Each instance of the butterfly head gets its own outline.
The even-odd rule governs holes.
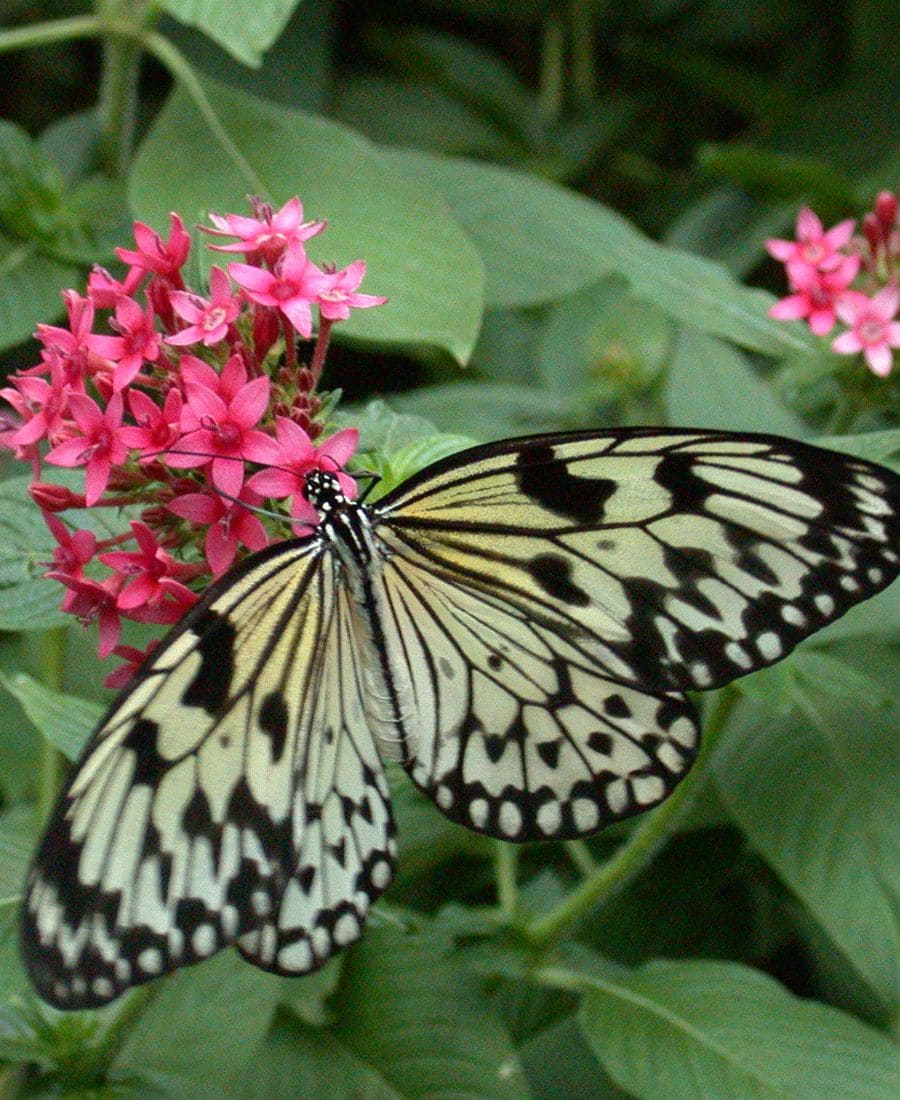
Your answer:
[[[336,473],[316,468],[310,471],[306,476],[303,488],[303,493],[307,500],[322,514],[326,515],[348,501]]]

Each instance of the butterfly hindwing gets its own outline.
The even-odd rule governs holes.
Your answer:
[[[310,969],[324,961],[321,926],[334,950],[348,929],[334,925],[345,909],[360,906],[351,863],[368,859],[357,878],[363,887],[379,862],[378,885],[370,884],[369,900],[386,885],[393,832],[382,778],[358,793],[373,818],[365,833],[335,817],[335,803],[357,792],[332,789],[331,784],[360,782],[369,771],[345,762],[355,749],[370,763],[375,759],[370,735],[355,713],[353,735],[324,741],[319,727],[330,722],[337,735],[343,706],[330,670],[336,657],[335,566],[316,539],[283,544],[255,556],[215,586],[167,638],[112,708],[91,740],[61,798],[26,883],[23,934],[25,963],[41,995],[61,1008],[87,1007],[104,1003],[132,985],[202,959],[235,940],[259,964],[277,970],[281,934],[261,933],[283,909],[295,916],[293,885],[305,886],[308,848],[326,874],[322,848],[311,840],[321,828],[309,790],[329,817],[328,842],[336,847],[345,833],[351,845],[344,877],[314,891],[300,917],[315,945],[304,967],[298,949],[284,970]]]
[[[801,640],[887,584],[897,571],[899,479],[884,467],[779,437],[659,429],[640,429],[523,438],[479,447],[437,463],[394,490],[375,507],[390,552],[436,574],[508,601],[551,632],[591,653],[599,670],[614,680],[651,692],[713,688],[784,657]]]
[[[601,675],[590,657],[552,631],[530,620],[521,608],[469,586],[464,579],[437,576],[396,557],[386,569],[387,618],[409,660],[419,671],[414,681],[420,736],[415,756],[406,764],[410,776],[448,817],[468,827],[508,841],[581,837],[660,802],[689,768],[700,739],[693,708],[682,694],[649,694]]]

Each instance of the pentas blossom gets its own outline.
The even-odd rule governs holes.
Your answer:
[[[361,259],[341,271],[319,269],[306,255],[303,242],[325,230],[325,222],[304,221],[301,203],[294,197],[277,211],[254,200],[254,217],[212,216],[214,236],[237,236],[237,241],[210,247],[243,254],[247,262],[212,268],[208,292],[200,293],[185,284],[183,270],[190,253],[191,238],[179,216],[172,214],[167,240],[142,223],[135,223],[135,247],[116,250],[127,269],[120,278],[96,267],[90,275],[86,295],[65,291],[67,325],[39,325],[40,362],[12,377],[0,394],[8,406],[0,411],[0,444],[32,467],[31,495],[43,514],[55,544],[46,574],[65,587],[62,609],[98,627],[101,656],[117,655],[126,662],[108,681],[121,687],[146,654],[120,644],[121,619],[172,624],[196,601],[199,590],[243,554],[312,528],[319,517],[304,495],[305,475],[317,468],[335,471],[347,496],[356,495],[356,482],[344,471],[358,444],[357,432],[348,429],[330,435],[319,414],[324,402],[316,392],[332,326],[354,310],[382,304],[384,298],[357,292],[366,268]],[[101,538],[81,510],[102,507],[123,515],[121,533]],[[52,471],[62,466],[84,470],[83,493],[53,482]],[[296,341],[316,332],[315,343],[306,354]]]
[[[900,348],[900,322],[895,320],[900,304],[900,293],[896,285],[885,287],[871,299],[862,294],[852,292],[845,295],[837,306],[839,318],[851,328],[833,342],[833,349],[842,354],[854,354],[862,351],[871,370],[879,377],[888,377],[892,366],[892,348]]]
[[[801,210],[796,221],[796,241],[772,239],[765,243],[770,255],[784,263],[791,293],[771,307],[768,315],[779,320],[806,320],[814,335],[826,336],[839,320],[850,328],[832,340],[832,349],[839,354],[863,354],[866,363],[875,375],[885,379],[892,371],[892,349],[900,346],[900,327],[894,319],[898,310],[897,278],[900,249],[896,195],[883,191],[876,199],[873,210],[862,218],[863,236],[853,237],[854,221],[845,220],[826,231],[820,219],[807,207]]]

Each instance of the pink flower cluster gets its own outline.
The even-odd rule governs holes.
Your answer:
[[[900,322],[895,320],[900,302],[897,280],[900,245],[897,198],[892,192],[881,192],[872,211],[863,218],[863,237],[854,237],[855,221],[845,219],[826,232],[820,220],[808,207],[801,210],[796,221],[796,241],[770,239],[765,243],[770,254],[784,264],[792,293],[778,302],[768,311],[771,317],[781,320],[805,319],[813,332],[820,337],[829,334],[838,320],[849,327],[832,341],[832,349],[841,354],[863,354],[870,369],[880,377],[888,377],[892,368],[892,349],[900,347]],[[860,276],[866,281],[870,294],[852,286]]]
[[[239,238],[234,243],[210,245],[216,251],[242,253],[245,261],[211,269],[208,297],[186,287],[182,273],[192,243],[181,219],[172,213],[167,241],[141,222],[134,225],[136,248],[116,250],[127,271],[120,281],[99,267],[89,277],[86,296],[64,291],[67,326],[39,325],[40,363],[13,376],[0,394],[12,408],[2,419],[0,442],[33,468],[31,491],[57,544],[48,575],[66,586],[62,609],[99,626],[99,652],[124,657],[127,663],[109,678],[114,686],[124,683],[146,654],[119,643],[122,618],[171,625],[197,600],[194,589],[230,567],[241,547],[254,551],[294,533],[306,534],[319,518],[303,494],[306,474],[318,467],[336,472],[347,495],[356,495],[355,481],[342,471],[356,450],[358,432],[345,429],[323,440],[318,386],[332,325],[355,309],[380,305],[387,299],[357,292],[366,270],[361,260],[340,271],[318,268],[308,257],[303,242],[326,229],[323,222],[304,222],[301,204],[295,197],[277,211],[254,199],[253,217],[211,215],[213,236]],[[120,507],[137,504],[141,512],[122,533],[104,540],[64,522],[59,514],[71,508]],[[46,467],[82,467],[85,475],[83,494],[45,480]],[[313,336],[313,306],[319,312],[316,338],[308,364],[298,361],[297,338]],[[267,508],[266,523],[253,509]]]

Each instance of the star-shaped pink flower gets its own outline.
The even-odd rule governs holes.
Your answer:
[[[287,248],[311,238],[324,230],[327,223],[313,221],[303,222],[303,209],[298,197],[293,197],[275,213],[267,204],[257,203],[256,207],[260,217],[254,218],[231,214],[224,217],[210,213],[210,219],[217,228],[200,227],[203,231],[216,236],[234,236],[240,239],[236,242],[225,245],[210,245],[212,249],[224,252],[242,252],[246,255],[258,254],[260,259],[269,267],[273,267]]]
[[[845,257],[838,251],[848,243],[852,235],[855,224],[853,218],[842,221],[826,232],[819,217],[809,208],[804,207],[799,212],[796,224],[796,241],[770,239],[766,241],[766,248],[773,257],[786,264],[788,275],[793,279],[810,271],[830,271],[840,266]]]
[[[800,269],[792,279],[794,293],[777,302],[768,312],[770,317],[780,320],[807,319],[810,329],[818,336],[826,335],[835,325],[837,303],[859,271],[861,261],[858,256],[847,257],[835,270],[821,271],[806,267]]]
[[[231,566],[240,543],[253,551],[261,549],[268,544],[267,532],[258,517],[243,505],[257,507],[263,503],[263,498],[248,486],[244,486],[236,501],[228,501],[216,493],[188,493],[178,496],[166,506],[169,511],[195,524],[208,526],[205,541],[205,554],[212,573],[218,576]]]
[[[202,385],[188,386],[187,405],[183,415],[183,423],[197,423],[201,426],[185,435],[180,441],[177,449],[168,452],[167,465],[177,468],[193,468],[211,464],[211,479],[214,487],[229,497],[235,497],[240,493],[244,475],[244,460],[268,465],[277,459],[278,447],[274,440],[256,428],[268,405],[271,381],[265,377],[259,377],[242,386],[227,404],[217,393]]]
[[[381,305],[388,301],[387,297],[355,293],[365,275],[366,265],[364,261],[359,260],[352,263],[342,270],[325,274],[329,284],[318,295],[316,300],[322,316],[332,321],[343,320],[349,318],[351,308],[368,308]]]
[[[116,255],[124,263],[143,272],[149,272],[166,278],[176,285],[180,285],[181,279],[180,271],[187,258],[190,248],[190,237],[180,216],[173,212],[170,216],[170,231],[168,240],[164,242],[152,228],[141,222],[134,222],[134,232],[137,251],[117,247]]]
[[[88,508],[96,503],[106,489],[112,468],[125,462],[129,450],[121,437],[123,410],[122,394],[118,393],[112,396],[105,411],[101,410],[93,400],[84,394],[72,394],[69,399],[70,410],[81,435],[76,435],[53,448],[45,457],[48,462],[66,467],[86,465],[85,498]]]
[[[178,346],[201,343],[209,347],[224,339],[230,325],[238,315],[239,305],[237,298],[232,295],[228,278],[223,270],[214,266],[210,273],[210,300],[182,291],[170,292],[169,299],[176,314],[189,323],[181,331],[165,338],[167,343]]]
[[[228,270],[232,278],[242,288],[249,299],[263,305],[277,308],[304,338],[309,338],[312,331],[311,304],[316,301],[321,291],[328,289],[328,277],[309,260],[301,244],[295,244],[286,251],[273,272],[249,264],[231,263]]]
[[[837,337],[831,347],[840,354],[853,354],[862,351],[871,370],[879,377],[888,377],[892,368],[892,348],[900,348],[900,322],[894,321],[900,304],[900,292],[895,284],[883,287],[872,299],[859,292],[848,292],[837,304],[837,314],[841,321],[850,326],[850,330]]]

